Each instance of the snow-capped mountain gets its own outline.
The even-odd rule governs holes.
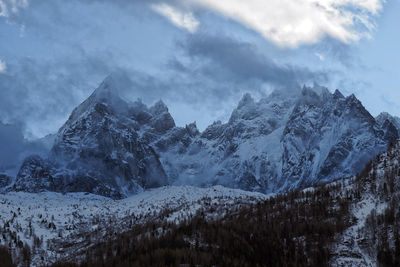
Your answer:
[[[377,154],[386,150],[388,143],[398,138],[398,132],[391,122],[380,125],[368,112],[354,95],[345,98],[338,90],[332,94],[325,88],[317,86],[313,88],[303,88],[300,92],[284,93],[276,92],[256,103],[247,93],[233,112],[229,121],[225,124],[217,122],[208,127],[201,135],[193,136],[191,144],[185,145],[180,143],[171,145],[168,149],[158,149],[162,163],[170,179],[180,184],[190,183],[205,186],[216,184],[232,187],[263,192],[276,192],[289,190],[356,174]]]
[[[277,91],[256,102],[249,94],[244,95],[227,123],[215,122],[200,134],[195,123],[182,127],[177,127],[165,104],[160,101],[150,108],[139,100],[133,103],[125,101],[118,93],[125,84],[110,75],[91,96],[74,110],[68,120],[59,131],[49,157],[44,159],[36,156],[27,158],[19,171],[13,189],[18,191],[37,192],[49,190],[59,192],[88,192],[115,198],[122,198],[149,188],[167,185],[189,185],[206,186],[219,185],[266,193],[285,191],[356,174],[375,156],[386,149],[388,144],[399,137],[398,128],[389,120],[378,120],[371,116],[354,95],[345,98],[338,90],[332,94],[325,88],[318,86],[285,92]]]
[[[120,198],[135,193],[141,192],[145,188],[159,187],[168,184],[167,177],[162,167],[157,154],[151,146],[140,138],[139,133],[140,128],[149,127],[149,131],[161,134],[175,126],[174,121],[170,116],[166,107],[161,102],[149,109],[139,101],[129,104],[121,99],[115,89],[111,87],[113,77],[109,77],[91,96],[74,110],[68,120],[59,131],[48,159],[44,159],[34,156],[26,159],[18,174],[14,189],[18,191],[35,192],[46,190],[60,192],[89,192],[105,196]]]

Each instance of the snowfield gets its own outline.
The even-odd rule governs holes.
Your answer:
[[[226,188],[221,186],[216,186],[209,188],[200,188],[189,186],[168,186],[151,190],[120,200],[115,200],[91,194],[79,193],[72,193],[64,194],[49,192],[38,193],[10,192],[6,194],[0,194],[0,229],[3,234],[0,238],[0,244],[12,247],[15,254],[18,249],[18,242],[21,241],[31,247],[33,257],[31,266],[38,266],[51,263],[61,259],[68,259],[70,255],[75,254],[89,246],[113,234],[130,229],[132,225],[157,220],[163,220],[177,223],[184,219],[194,215],[200,210],[207,211],[207,217],[221,216],[230,211],[238,205],[245,205],[266,199],[268,196],[263,194]],[[94,241],[93,236],[97,237]]]

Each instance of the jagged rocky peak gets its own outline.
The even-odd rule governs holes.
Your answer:
[[[255,104],[255,102],[253,98],[250,93],[245,93],[242,98],[239,102],[239,103],[237,108],[239,109],[250,106]]]
[[[256,101],[254,99],[249,93],[244,94],[235,110],[232,113],[228,124],[237,123],[241,120],[246,120],[250,121],[262,117],[268,120],[268,118],[274,114],[284,113],[294,104],[294,99],[298,97],[298,93],[294,93],[293,91],[283,90],[275,90],[270,94],[266,97]]]
[[[395,117],[386,112],[382,112],[377,116],[375,117],[377,118],[375,118],[378,123],[382,124],[385,122],[383,121],[389,120],[393,120]]]
[[[128,102],[119,95],[119,90],[131,90],[129,81],[113,76],[106,79],[96,91],[78,107],[60,130],[52,150],[51,159],[25,161],[17,181],[18,185],[35,187],[67,192],[80,190],[115,197],[123,197],[149,188],[170,184],[188,184],[204,186],[218,184],[230,187],[267,192],[279,192],[355,174],[378,153],[382,152],[399,134],[393,134],[393,123],[384,123],[390,117],[382,115],[376,121],[354,95],[345,98],[338,90],[331,94],[326,87],[317,85],[289,90],[277,90],[257,101],[249,94],[244,94],[227,123],[215,122],[200,133],[195,122],[182,127],[177,127],[166,105],[161,100],[149,107],[140,100]],[[51,184],[41,182],[35,183],[41,179]],[[51,181],[58,181],[56,185]]]
[[[355,95],[356,94],[352,94],[345,98],[346,103],[350,106],[354,108],[361,109],[362,109],[364,114],[365,114],[365,112],[369,114],[369,113],[365,108],[361,102]]]
[[[111,75],[106,78],[92,94],[83,102],[79,106],[74,109],[69,118],[66,125],[72,124],[80,118],[87,116],[87,113],[98,113],[102,115],[115,112],[120,113],[126,113],[128,109],[128,105],[127,101],[123,100],[120,95],[121,89],[124,82],[120,81],[118,83],[116,75]],[[121,79],[127,79],[122,76],[120,76]]]
[[[231,123],[239,119],[250,120],[254,118],[258,115],[259,115],[258,112],[256,103],[253,98],[249,93],[245,93],[247,94],[244,94],[237,107],[232,113],[229,122]]]
[[[335,116],[339,116],[347,114],[348,116],[364,120],[364,122],[371,124],[371,125],[375,123],[373,117],[366,109],[358,98],[353,94],[346,97],[337,89],[332,93],[325,87],[314,84],[314,86],[312,87],[303,86],[301,93],[297,101],[297,106],[296,111],[303,111],[304,106],[312,106],[320,108],[327,110],[327,105],[334,109],[332,111]]]
[[[200,131],[198,130],[196,122],[192,122],[194,123],[191,123],[185,126],[186,130],[191,137],[194,137],[200,135]]]
[[[98,88],[93,92],[93,96],[95,96],[99,99],[104,99],[102,100],[108,101],[111,99],[118,98],[123,99],[127,92],[134,89],[134,84],[127,73],[123,72],[114,72],[105,78]]]
[[[234,137],[240,136],[243,137],[266,135],[285,125],[286,121],[290,119],[290,114],[294,112],[294,114],[303,112],[307,110],[311,107],[322,108],[327,105],[336,105],[334,97],[326,87],[314,83],[313,87],[304,86],[296,90],[292,89],[283,89],[274,91],[266,97],[262,98],[256,102],[249,94],[245,94],[242,98],[237,107],[233,112],[228,123],[227,133]],[[211,136],[209,129],[207,134]]]
[[[311,91],[322,97],[331,95],[327,87],[322,86],[317,83],[314,82],[312,87],[308,87],[304,85],[302,91],[302,92],[307,91]]]
[[[321,86],[315,83],[313,87],[308,87],[304,85],[298,98],[297,104],[300,105],[312,105],[319,106],[332,99],[332,95],[326,87]]]
[[[376,120],[378,124],[383,125],[386,123],[386,124],[389,122],[396,128],[400,136],[400,118],[395,116],[393,116],[386,112],[383,112],[379,114],[375,119]]]
[[[165,103],[161,100],[160,100],[154,104],[149,110],[153,115],[153,117],[150,123],[151,127],[153,127],[155,131],[161,134],[165,133],[176,126],[173,118],[169,112],[168,108]]]
[[[93,100],[96,100],[100,102],[110,102],[115,99],[120,99],[120,95],[118,91],[118,89],[115,85],[115,80],[112,76],[108,76],[92,94],[89,98],[93,98]]]
[[[395,139],[396,138],[400,138],[400,118],[393,116],[386,112],[382,112],[382,113],[378,115],[375,119],[377,124],[382,128],[384,132],[384,136],[387,138]]]
[[[159,100],[151,107],[150,108],[150,112],[155,115],[160,115],[164,113],[168,113],[169,112],[168,108],[165,103],[161,100]]]
[[[129,108],[128,115],[129,119],[136,121],[140,126],[138,126],[138,128],[142,125],[148,124],[151,120],[153,118],[153,114],[150,111],[148,107],[144,104],[140,98],[137,99],[137,100],[131,103],[130,104],[128,110]]]
[[[343,176],[350,176],[361,170],[369,160],[386,148],[388,144],[397,137],[388,131],[384,131],[375,121],[371,115],[354,95],[343,98],[339,92],[322,97],[310,88],[303,88],[301,97],[286,124],[282,140],[284,146],[283,159],[283,182],[290,186],[303,186],[312,184],[318,181],[326,181]]]
[[[215,121],[210,125],[201,133],[201,137],[206,139],[211,140],[215,139],[219,137],[223,134],[224,129],[226,125],[222,124],[223,123],[219,120],[217,121]]]
[[[60,129],[60,133],[64,132],[66,127],[67,128],[75,123],[80,119],[84,120],[79,124],[85,124],[89,121],[103,121],[107,119],[115,118],[132,120],[132,128],[139,130],[143,125],[147,125],[154,129],[156,132],[163,133],[175,127],[175,123],[164,102],[160,100],[150,107],[143,103],[139,97],[135,102],[131,102],[123,96],[128,91],[133,90],[133,84],[127,75],[123,73],[114,73],[106,78],[94,92],[81,104],[75,108],[66,124]]]
[[[345,98],[345,107],[346,111],[349,115],[350,116],[354,117],[361,118],[367,123],[371,124],[375,124],[376,123],[375,119],[370,113],[363,105],[361,101],[353,94],[351,94],[351,95]]]
[[[349,102],[353,102],[357,103],[360,102],[354,94],[351,95],[347,97],[345,97],[339,89],[334,89],[336,90],[332,93],[330,92],[328,88],[320,85],[316,83],[314,83],[312,87],[304,85],[302,88],[301,92],[301,96],[298,98],[304,98],[304,97],[312,99],[316,99],[322,101],[329,101],[333,99],[336,100],[345,100],[345,99]]]
[[[123,87],[129,85],[128,81],[124,81],[121,77],[113,75],[109,77],[95,90],[91,96],[75,109],[68,120],[59,131],[50,155],[49,159],[35,160],[30,159],[24,163],[21,170],[28,175],[18,175],[17,181],[22,189],[24,184],[30,184],[34,188],[43,188],[44,190],[59,191],[65,190],[74,192],[80,190],[116,198],[136,193],[148,188],[162,186],[167,184],[167,178],[156,153],[147,140],[141,137],[142,133],[151,132],[161,135],[176,126],[165,105],[161,102],[149,108],[139,100],[132,102],[125,101],[119,94],[119,89],[130,90]],[[50,183],[40,183],[36,186],[29,177],[35,177],[39,180],[52,181],[57,177],[60,182],[55,186]],[[37,168],[50,169],[45,173],[35,173]],[[31,168],[32,164],[38,167]]]
[[[334,93],[333,92],[333,97],[336,99],[343,99],[345,98],[343,94],[338,90],[340,89],[336,89]]]

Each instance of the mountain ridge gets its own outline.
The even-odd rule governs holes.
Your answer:
[[[354,95],[346,97],[338,90],[331,94],[327,88],[317,85],[287,92],[275,91],[265,98],[255,101],[249,93],[243,96],[227,123],[215,122],[200,133],[195,123],[178,128],[167,107],[161,100],[149,107],[140,101],[130,102],[123,100],[118,91],[125,86],[122,77],[109,76],[84,102],[74,109],[66,123],[61,127],[47,159],[29,158],[24,162],[12,189],[19,191],[89,192],[115,198],[122,198],[149,188],[167,185],[193,185],[205,187],[217,185],[265,193],[282,192],[357,174],[369,160],[386,149],[388,144],[399,137],[399,130],[394,120],[374,118]],[[46,170],[41,172],[36,169]]]

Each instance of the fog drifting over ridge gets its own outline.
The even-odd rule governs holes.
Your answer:
[[[56,131],[65,121],[74,107],[80,103],[111,73],[126,72],[135,84],[134,96],[142,98],[148,105],[161,98],[167,103],[178,125],[183,125],[195,120],[201,129],[217,119],[226,120],[233,108],[244,93],[248,92],[260,98],[274,89],[300,86],[314,82],[325,85],[331,90],[339,88],[346,94],[355,93],[375,116],[383,110],[399,116],[400,107],[391,101],[400,94],[392,86],[394,80],[386,76],[376,77],[378,72],[364,63],[365,55],[375,54],[367,51],[360,54],[359,45],[369,42],[385,23],[378,19],[389,11],[397,9],[392,2],[383,5],[381,1],[330,0],[321,2],[309,1],[299,8],[296,1],[272,1],[266,9],[258,0],[248,1],[246,6],[237,1],[212,3],[206,0],[180,1],[137,1],[117,0],[56,1],[47,2],[35,0],[10,1],[2,0],[0,4],[0,36],[8,41],[0,43],[0,122],[21,124],[26,138],[40,137]],[[329,24],[322,23],[308,29],[302,40],[292,25],[301,25],[301,21],[312,22],[317,18],[329,18]],[[277,8],[283,13],[281,19],[272,20],[268,13]],[[153,7],[161,4],[172,8],[160,14]],[[288,40],[284,35],[293,36],[294,40]],[[287,26],[287,33],[278,32]],[[276,23],[286,26],[276,28]],[[290,16],[294,9],[297,16]],[[301,12],[304,8],[313,12]],[[275,36],[284,42],[274,40]],[[260,29],[265,23],[266,29]],[[258,15],[250,18],[253,13]]]

